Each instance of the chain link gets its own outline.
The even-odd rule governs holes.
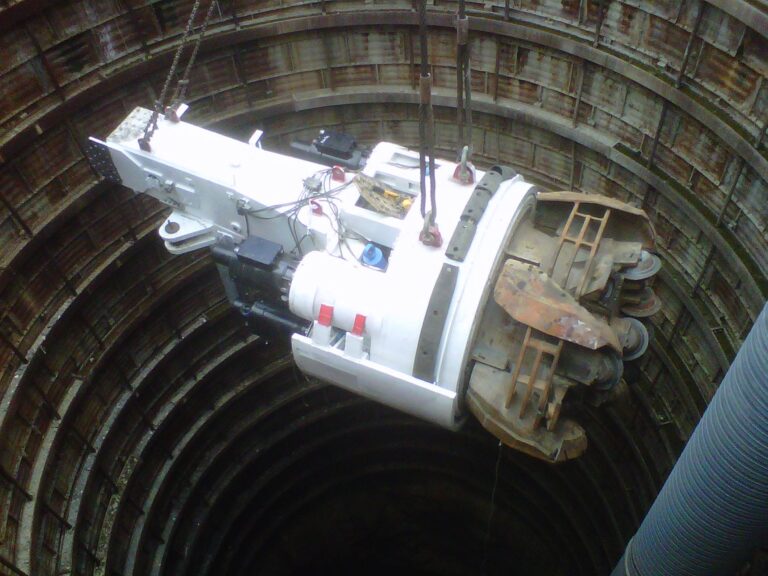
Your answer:
[[[139,139],[140,147],[145,150],[149,150],[149,144],[154,133],[157,128],[157,122],[160,114],[164,112],[165,101],[173,78],[176,73],[183,52],[194,27],[194,22],[202,0],[195,0],[182,37],[163,85],[159,99],[155,101],[153,112],[145,128],[143,137]],[[199,35],[195,43],[193,50],[182,77],[177,84],[170,105],[174,107],[185,97],[189,81],[189,76],[207,27],[210,18],[217,0],[211,0]]]

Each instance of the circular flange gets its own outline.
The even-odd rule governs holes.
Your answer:
[[[647,279],[655,275],[661,269],[661,261],[659,257],[645,250],[643,250],[637,264],[623,272],[624,277],[628,280],[635,281],[639,281]]]
[[[644,324],[639,320],[635,318],[627,318],[631,325],[630,330],[634,331],[638,341],[633,350],[626,352],[623,357],[624,361],[629,361],[637,359],[645,353],[649,345],[650,339],[648,331]]]
[[[640,318],[643,318],[651,316],[660,310],[662,304],[660,300],[650,287],[646,287],[642,293],[642,297],[638,303],[627,303],[621,307],[621,311],[629,316]]]
[[[622,358],[619,354],[611,350],[606,356],[607,360],[611,367],[610,374],[611,374],[611,378],[604,381],[595,383],[594,388],[601,391],[606,391],[611,389],[619,383],[623,374],[624,368]]]

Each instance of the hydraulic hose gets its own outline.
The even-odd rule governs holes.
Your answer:
[[[758,318],[658,496],[611,576],[732,576],[747,560],[755,548],[766,543],[768,532],[768,304]]]

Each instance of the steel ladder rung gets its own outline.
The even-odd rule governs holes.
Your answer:
[[[574,244],[574,250],[566,266],[565,277],[561,285],[565,287],[572,272],[576,257],[582,247],[589,248],[589,255],[585,263],[583,274],[576,291],[576,297],[581,296],[591,271],[595,255],[612,210],[606,207],[602,216],[595,216],[579,212],[581,202],[575,202],[561,234],[558,243],[549,272],[552,277],[564,243],[568,242]],[[590,241],[583,239],[593,221],[599,224],[594,240]],[[578,236],[574,237],[569,235],[570,230],[577,216],[583,218]]]
[[[542,398],[548,398],[554,373],[557,366],[564,342],[560,339],[557,344],[552,344],[536,337],[533,333],[533,329],[528,326],[511,378],[510,385],[505,402],[505,408],[509,408],[516,391],[517,383],[526,384],[527,388],[519,409],[519,418],[524,417],[526,411],[537,382],[541,382],[543,390],[539,403],[539,413],[541,409]],[[535,350],[534,360],[528,375],[521,375],[520,373],[528,350]],[[544,379],[538,377],[544,355],[552,357],[547,375]]]

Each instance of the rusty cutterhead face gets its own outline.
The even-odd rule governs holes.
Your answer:
[[[494,285],[493,299],[489,298],[473,350],[473,365],[467,397],[468,407],[485,427],[511,447],[552,462],[579,457],[587,447],[586,431],[568,414],[570,389],[581,389],[586,393],[577,396],[599,402],[615,391],[623,372],[623,362],[639,358],[648,346],[648,335],[644,325],[634,317],[645,317],[658,310],[659,301],[650,287],[661,261],[650,252],[654,247],[654,232],[644,212],[612,198],[568,192],[538,193],[536,204],[516,226]]]

